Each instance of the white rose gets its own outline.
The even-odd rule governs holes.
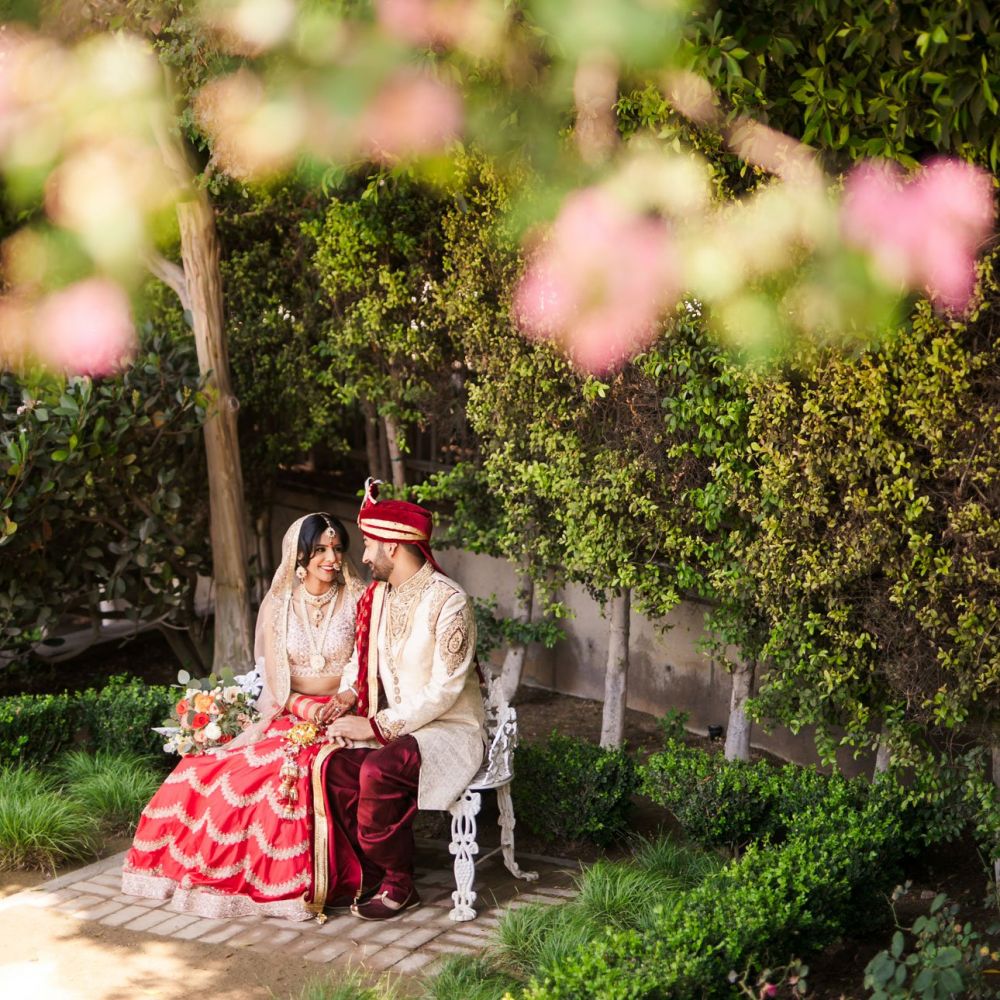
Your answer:
[[[222,734],[221,728],[214,720],[204,727],[203,732],[207,739],[216,740],[220,738]]]

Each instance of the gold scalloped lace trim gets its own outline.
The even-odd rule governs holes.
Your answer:
[[[303,805],[299,809],[289,812],[279,800],[273,784],[269,783],[257,792],[243,796],[237,794],[231,787],[228,774],[223,774],[216,780],[207,784],[201,782],[190,769],[179,774],[175,772],[166,778],[164,783],[175,784],[186,783],[195,791],[206,798],[218,790],[228,804],[235,808],[246,808],[266,800],[279,819],[304,819],[308,813],[307,805]]]
[[[286,848],[274,848],[268,840],[261,824],[255,821],[246,829],[230,834],[223,834],[212,821],[209,809],[199,818],[193,818],[186,811],[180,802],[173,806],[160,809],[145,809],[143,815],[153,819],[173,819],[183,825],[192,833],[197,833],[204,827],[208,837],[219,845],[230,846],[245,842],[251,837],[255,839],[260,850],[273,860],[288,860],[309,850],[310,842],[308,838],[296,845]]]

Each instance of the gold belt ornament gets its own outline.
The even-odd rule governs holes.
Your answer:
[[[285,759],[279,771],[280,780],[278,798],[286,817],[293,816],[298,799],[298,783],[302,775],[302,770],[298,764],[297,757],[300,750],[323,739],[323,731],[313,723],[305,721],[295,723],[285,735],[282,749]]]

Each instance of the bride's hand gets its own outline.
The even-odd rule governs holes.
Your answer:
[[[356,699],[352,692],[348,691],[337,694],[328,702],[320,707],[315,720],[322,724],[331,723],[345,714],[354,706]]]

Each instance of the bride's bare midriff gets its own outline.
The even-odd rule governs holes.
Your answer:
[[[335,695],[339,690],[341,675],[311,678],[297,677],[292,679],[292,693],[313,696]]]

